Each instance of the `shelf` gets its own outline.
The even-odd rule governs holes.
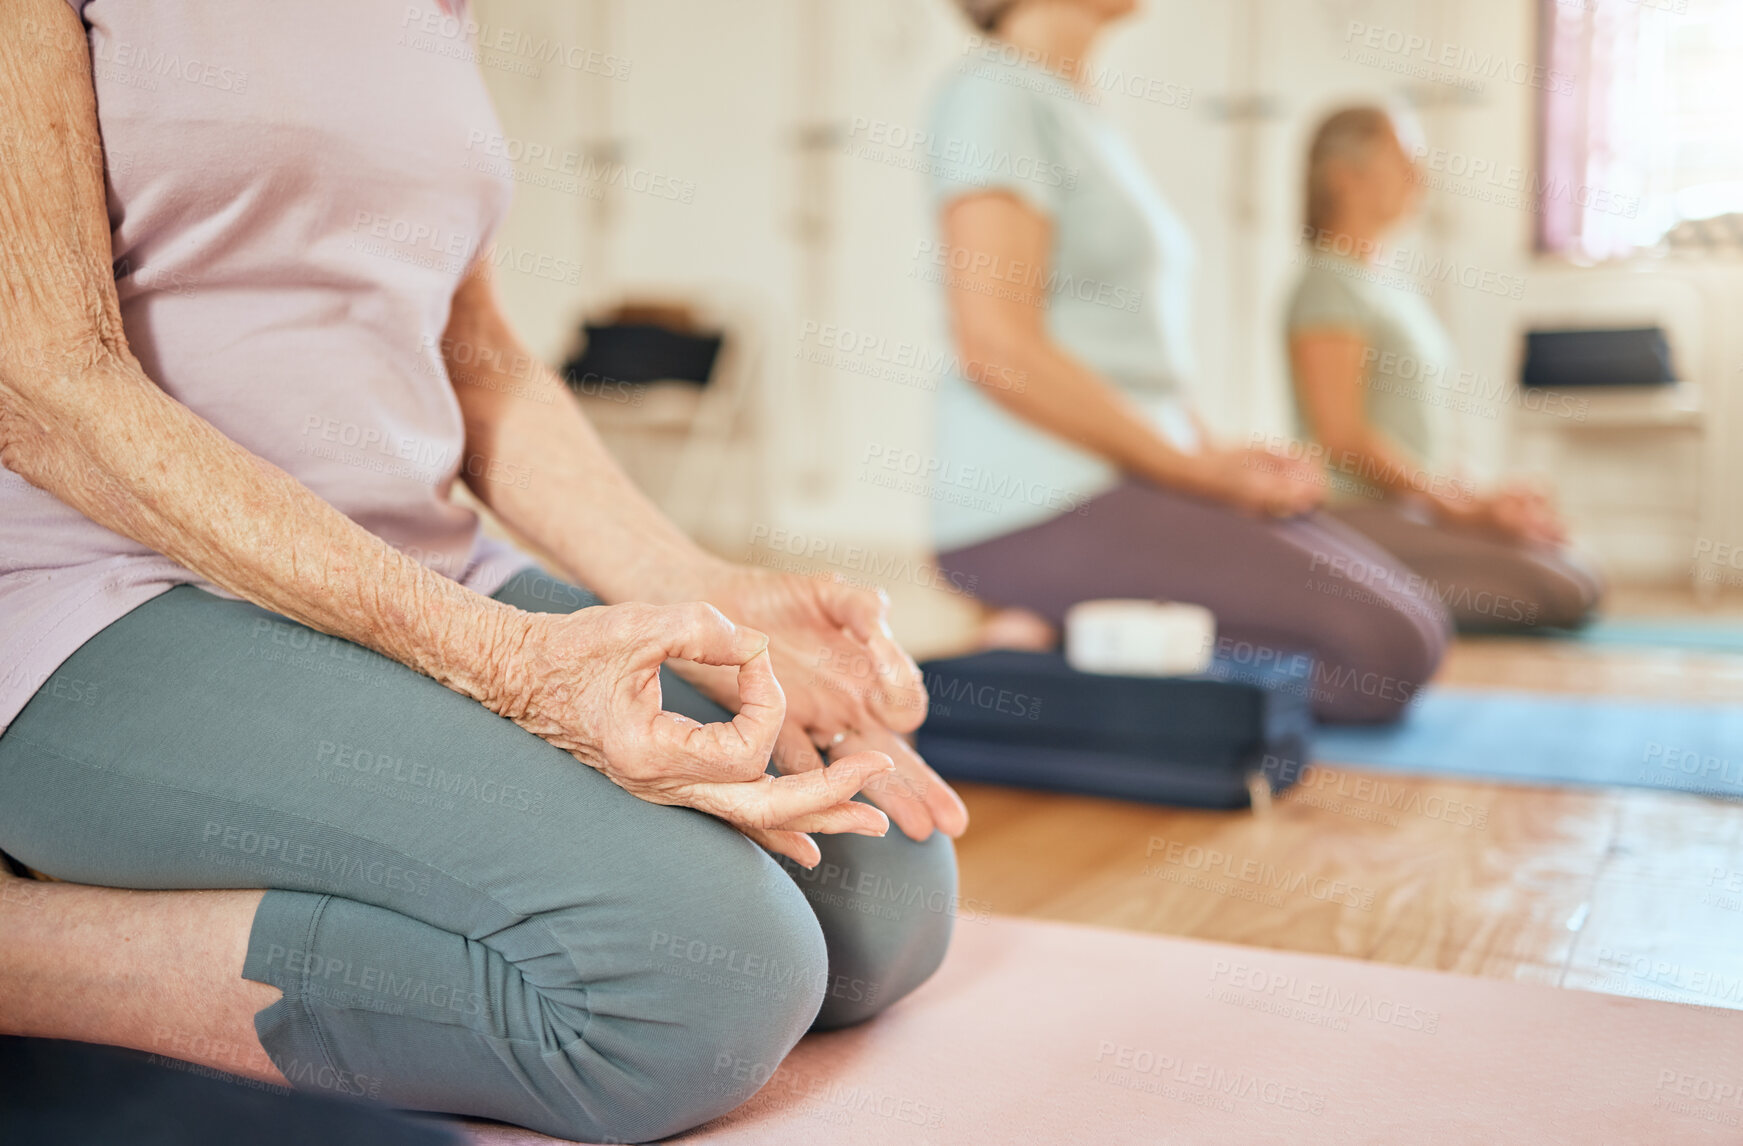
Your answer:
[[[1659,386],[1570,389],[1556,392],[1584,403],[1585,418],[1575,418],[1560,412],[1525,409],[1520,411],[1519,426],[1531,429],[1622,429],[1701,428],[1704,416],[1699,388],[1688,381]]]

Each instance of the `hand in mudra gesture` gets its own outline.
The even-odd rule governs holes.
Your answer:
[[[853,795],[894,767],[888,755],[867,750],[844,755],[828,766],[777,778],[765,772],[787,715],[787,703],[772,666],[769,638],[757,630],[735,625],[715,608],[702,603],[662,606],[633,603],[589,608],[570,614],[520,614],[499,643],[488,706],[602,772],[625,790],[649,802],[690,807],[720,817],[766,848],[810,866],[820,857],[810,832],[850,832],[882,836],[889,823],[877,809],[852,800]],[[731,678],[737,712],[730,722],[703,724],[662,708],[659,669],[674,658]]]

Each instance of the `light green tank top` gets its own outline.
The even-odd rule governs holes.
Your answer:
[[[976,57],[944,83],[934,107],[926,153],[936,211],[960,197],[990,190],[1009,192],[1051,221],[1052,233],[1048,267],[998,266],[990,273],[1020,295],[1045,298],[1047,332],[1055,342],[1127,393],[1171,439],[1191,441],[1192,423],[1184,414],[1182,387],[1192,371],[1189,342],[1192,247],[1189,233],[1159,194],[1133,149],[1086,95],[1061,78],[1031,66]],[[933,539],[940,552],[965,547],[1073,511],[1120,480],[1113,465],[1009,414],[974,382],[957,375],[940,384],[931,484]],[[957,270],[940,243],[924,273],[944,290]]]
[[[1448,335],[1413,280],[1388,269],[1304,247],[1299,257],[1305,268],[1293,292],[1287,314],[1288,335],[1320,331],[1350,332],[1364,339],[1363,390],[1368,420],[1407,452],[1428,473],[1440,467],[1440,411],[1454,391],[1456,361]],[[1331,501],[1378,496],[1381,491],[1357,475],[1339,471],[1328,475]],[[1298,432],[1307,438],[1309,431],[1292,391]]]

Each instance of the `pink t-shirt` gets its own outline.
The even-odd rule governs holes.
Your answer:
[[[242,446],[283,468],[359,524],[430,567],[488,594],[530,560],[481,536],[476,514],[447,500],[461,459],[464,426],[439,348],[456,285],[507,209],[512,185],[485,153],[500,132],[460,18],[439,0],[230,0],[71,0],[87,26],[107,168],[109,213],[121,310],[130,345],[153,381]],[[212,586],[168,559],[95,523],[0,467],[0,731],[67,656],[118,617],[179,583]]]

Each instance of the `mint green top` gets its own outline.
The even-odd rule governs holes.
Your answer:
[[[1287,314],[1288,335],[1318,331],[1355,333],[1367,344],[1363,366],[1364,409],[1368,420],[1429,472],[1439,464],[1440,408],[1451,396],[1457,360],[1444,328],[1412,281],[1386,269],[1345,257],[1303,248],[1298,260],[1306,265],[1292,295]],[[1381,491],[1352,475],[1338,474],[1328,488],[1333,501],[1376,495]],[[1298,432],[1310,435],[1296,398]]]
[[[937,212],[959,197],[995,190],[1009,192],[1052,222],[1048,267],[995,267],[992,272],[1016,291],[1048,298],[1046,328],[1052,339],[1134,399],[1173,438],[1191,443],[1191,421],[1184,415],[1183,387],[1192,370],[1188,335],[1192,246],[1187,230],[1160,196],[1130,145],[1089,101],[1095,99],[1057,76],[1023,64],[975,60],[950,77],[937,96],[926,148]],[[943,552],[1026,528],[1077,507],[1117,483],[1119,474],[1109,463],[1009,414],[972,381],[952,376],[939,387],[936,470],[931,483],[934,543]],[[946,258],[921,268],[934,281],[946,284],[953,273]]]

